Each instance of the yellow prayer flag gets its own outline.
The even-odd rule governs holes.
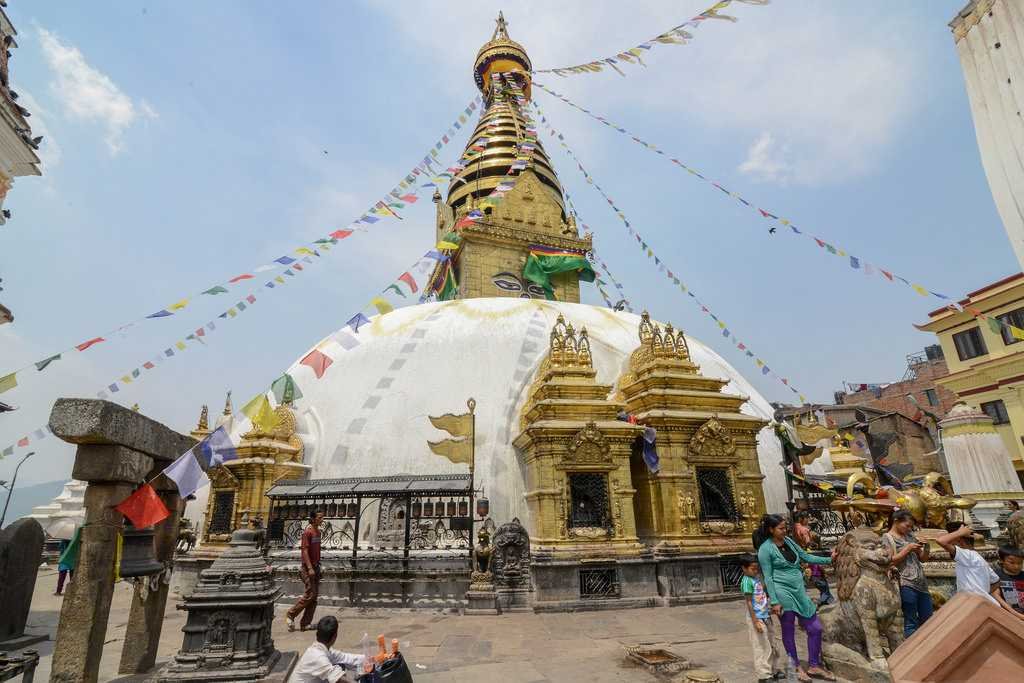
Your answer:
[[[233,307],[227,311],[227,312],[229,316],[233,318],[237,315],[237,310]]]
[[[790,223],[791,222],[787,219],[779,219],[782,224],[788,226]]]
[[[1019,328],[1009,324],[1010,331],[1012,336],[1016,339],[1020,340],[1024,340],[1024,329]]]
[[[453,250],[458,249],[458,244],[448,241],[441,240],[437,243],[436,247],[441,250]]]
[[[186,350],[186,346],[184,342],[185,341],[179,341],[174,345],[180,350]]]
[[[371,300],[371,304],[376,307],[380,314],[384,315],[394,310],[393,306],[381,297],[376,297]]]
[[[17,385],[16,373],[12,373],[0,378],[0,394],[16,387]]]
[[[278,425],[278,417],[266,396],[262,394],[262,400],[255,415],[251,418],[254,425],[261,431],[265,433],[271,432]]]
[[[726,324],[722,321],[718,321],[718,326],[722,329],[726,328]]]
[[[124,383],[130,383],[132,382],[132,378],[128,375],[124,375],[119,379]]]
[[[188,298],[185,298],[169,306],[168,305],[168,310],[173,310],[171,311],[183,309],[187,304],[189,300]]]
[[[472,444],[468,438],[463,437],[456,439],[446,439],[439,442],[427,442],[432,452],[442,456],[454,463],[470,464],[472,457]]]
[[[306,247],[301,247],[296,249],[295,248],[295,253],[302,254],[312,255],[313,251]]]
[[[757,367],[761,367],[764,366],[764,362],[763,361],[759,359],[755,359],[755,360]]]
[[[281,276],[277,276],[273,279],[278,283],[283,285],[285,282],[283,277]]]
[[[437,429],[446,431],[454,437],[468,437],[472,430],[472,414],[468,413],[459,415],[455,415],[447,413],[439,417],[428,416],[431,423]]]
[[[929,296],[929,291],[919,285],[913,284],[911,286],[915,291],[923,296]]]
[[[245,404],[241,409],[242,413],[251,419],[258,413],[261,407],[261,401],[267,401],[266,394],[258,394]]]
[[[842,257],[845,257],[847,254],[844,250],[840,249],[838,249],[838,255]]]

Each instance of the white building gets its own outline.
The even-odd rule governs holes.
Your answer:
[[[965,78],[981,159],[994,200],[1017,258],[1024,270],[1024,113],[1024,0],[971,0],[950,23]]]

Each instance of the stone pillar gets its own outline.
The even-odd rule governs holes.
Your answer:
[[[97,681],[113,589],[113,575],[117,536],[123,525],[123,516],[113,509],[138,486],[196,443],[194,439],[177,433],[147,417],[110,402],[87,399],[58,399],[53,407],[49,424],[53,433],[66,442],[78,445],[72,477],[88,483],[84,498],[86,514],[81,534],[78,565],[62,606],[52,664],[51,681],[93,683]],[[147,632],[140,632],[139,620],[132,621],[126,633],[126,643],[144,639],[155,648],[163,618],[162,609],[156,622],[147,622]],[[173,501],[172,516],[160,526],[176,529],[179,512],[177,501]]]

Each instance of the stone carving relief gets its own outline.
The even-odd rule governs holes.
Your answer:
[[[203,650],[209,652],[228,650],[233,649],[235,625],[234,616],[231,612],[219,611],[210,615],[208,619]]]
[[[691,494],[683,490],[678,490],[677,499],[680,516],[682,522],[681,526],[684,533],[694,533],[694,527],[697,519],[696,508],[696,501]]]
[[[689,444],[690,454],[705,458],[728,458],[734,455],[736,448],[735,442],[727,429],[716,417],[712,417],[699,428],[692,438]]]
[[[619,494],[623,487],[617,478],[612,478],[610,482],[613,503],[612,508],[613,520],[613,524],[615,536],[620,538],[624,535],[623,528],[623,520],[621,498]]]
[[[496,585],[516,588],[529,582],[530,546],[529,534],[516,517],[510,522],[502,525],[495,532],[493,538],[493,551],[492,568]]]

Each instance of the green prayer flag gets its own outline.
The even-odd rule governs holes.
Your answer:
[[[302,398],[301,392],[290,375],[285,374],[273,382],[271,387],[276,399],[279,404],[290,403],[297,399]]]
[[[995,318],[990,317],[986,319],[991,330],[994,334],[1001,335],[1002,333],[1002,327],[999,323]]]
[[[451,267],[447,267],[442,289],[438,294],[438,299],[441,301],[447,301],[455,298],[458,293],[458,284],[454,275],[454,271]]]
[[[394,290],[396,294],[400,295],[403,298],[407,298],[405,293],[401,291],[397,284],[391,284],[383,291],[386,292],[390,290]]]
[[[584,255],[568,253],[558,254],[549,254],[531,253],[524,267],[523,277],[543,288],[549,301],[554,299],[554,292],[551,282],[550,276],[558,273],[574,271],[578,272],[580,281],[594,282],[596,275],[591,265]]]
[[[0,394],[16,387],[17,385],[16,373],[12,373],[0,378]]]
[[[221,293],[228,293],[228,290],[222,286],[218,285],[206,290],[201,293],[205,294],[214,295]]]
[[[41,371],[45,369],[49,364],[56,360],[61,359],[61,354],[57,354],[41,361],[35,363],[35,367],[37,368],[37,371]]]

